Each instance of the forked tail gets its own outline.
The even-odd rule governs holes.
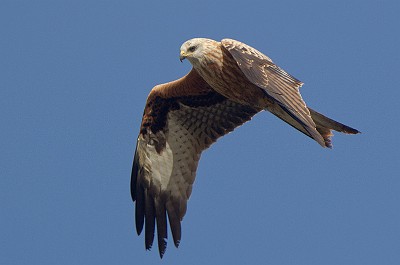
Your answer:
[[[296,129],[318,142],[321,146],[330,148],[332,147],[331,138],[332,134],[333,136],[332,130],[348,134],[354,134],[361,133],[355,129],[333,120],[321,114],[310,108],[308,108],[310,112],[312,120],[314,121],[316,127],[310,124],[305,123],[294,115],[292,111],[281,105],[277,103],[268,105],[266,109]]]
[[[308,108],[310,112],[311,116],[314,121],[315,122],[317,131],[319,132],[324,139],[326,147],[332,147],[331,138],[332,134],[333,136],[332,130],[348,134],[356,134],[361,133],[356,129],[352,128],[343,124],[333,120],[321,114],[310,108]]]

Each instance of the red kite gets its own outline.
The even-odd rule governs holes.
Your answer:
[[[136,229],[139,236],[145,226],[145,248],[150,249],[153,243],[155,228],[157,226],[159,254],[161,258],[166,250],[167,228],[167,215],[175,246],[178,247],[181,239],[181,222],[185,214],[201,153],[218,139],[249,120],[257,113],[263,110],[267,110],[317,142],[324,147],[332,147],[331,142],[332,130],[349,134],[357,134],[359,131],[335,121],[307,107],[299,92],[302,83],[273,63],[271,59],[255,49],[238,41],[224,38],[220,43],[210,39],[196,38],[185,42],[180,48],[180,60],[188,59],[193,68],[187,75],[177,80],[156,86],[151,90],[146,103],[134,157],[131,179],[131,196],[136,205],[135,211]]]

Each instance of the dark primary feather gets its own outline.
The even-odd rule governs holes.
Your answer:
[[[136,230],[138,234],[140,234],[143,228],[144,222],[144,195],[143,190],[138,188],[137,182],[139,173],[139,159],[137,151],[137,147],[136,146],[133,162],[131,177],[130,189],[131,193],[132,200],[137,202],[135,210],[135,216]]]
[[[177,205],[173,206],[174,202],[170,201],[171,202],[166,203],[166,205],[168,216],[168,220],[171,228],[174,244],[177,248],[179,246],[181,238],[181,220],[178,213],[179,211],[179,206]]]
[[[165,206],[165,202],[161,201],[156,201],[156,215],[157,225],[158,245],[159,252],[161,259],[164,254],[167,246],[167,240],[166,242],[167,236],[167,228],[168,230],[167,223],[167,216]]]
[[[139,168],[138,161],[137,147],[136,146],[135,151],[131,175],[131,180],[130,189],[132,200],[135,201],[137,196],[136,191],[137,178],[139,171],[138,173]]]
[[[147,249],[151,249],[154,239],[155,228],[156,214],[155,203],[148,190],[144,189],[143,192],[145,194],[145,198],[142,209],[143,207],[145,210],[145,248]]]

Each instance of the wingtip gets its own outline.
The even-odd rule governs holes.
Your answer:
[[[148,245],[145,243],[145,250],[147,251],[151,251],[152,247],[152,244]]]
[[[136,232],[139,237],[143,229],[144,228],[139,226],[141,225],[138,225],[137,221],[136,224]]]
[[[143,229],[144,225],[144,202],[143,193],[141,192],[139,192],[139,196],[137,198],[135,208],[135,225],[137,234],[140,235]]]
[[[167,246],[167,242],[165,238],[161,239],[163,240],[159,240],[159,245],[158,243],[159,250],[159,254],[161,259],[162,259],[166,251]]]
[[[350,131],[346,131],[347,134],[362,134],[362,132],[356,129],[350,128],[351,130]]]
[[[166,251],[167,246],[167,242],[164,238],[162,246],[159,246],[159,254],[161,259],[162,259]],[[176,248],[178,248],[180,244],[180,240],[175,241],[174,239],[174,244]]]

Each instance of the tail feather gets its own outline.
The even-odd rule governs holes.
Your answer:
[[[310,108],[308,108],[311,114],[312,119],[313,119],[317,126],[321,126],[323,127],[332,129],[336,131],[345,133],[350,134],[357,134],[361,132],[356,129],[352,128],[343,124],[333,120],[325,116]]]
[[[325,144],[326,146],[331,148],[332,146],[331,140],[331,136],[333,136],[332,130],[348,134],[357,134],[361,132],[356,129],[352,128],[348,126],[331,119],[321,114],[310,108],[308,108],[310,112],[311,116],[314,121],[316,125],[317,130],[325,140]]]
[[[294,118],[293,115],[289,111],[278,104],[272,104],[268,105],[266,109],[287,123],[293,127],[319,143],[324,147],[332,148],[331,136],[333,136],[332,130],[348,134],[354,134],[361,133],[355,129],[333,120],[321,114],[310,108],[308,108],[310,112],[312,118],[316,126],[313,130],[317,130],[316,134],[311,134],[310,131],[311,128],[299,120]],[[318,138],[315,137],[318,133],[322,136],[323,140],[318,137]]]

